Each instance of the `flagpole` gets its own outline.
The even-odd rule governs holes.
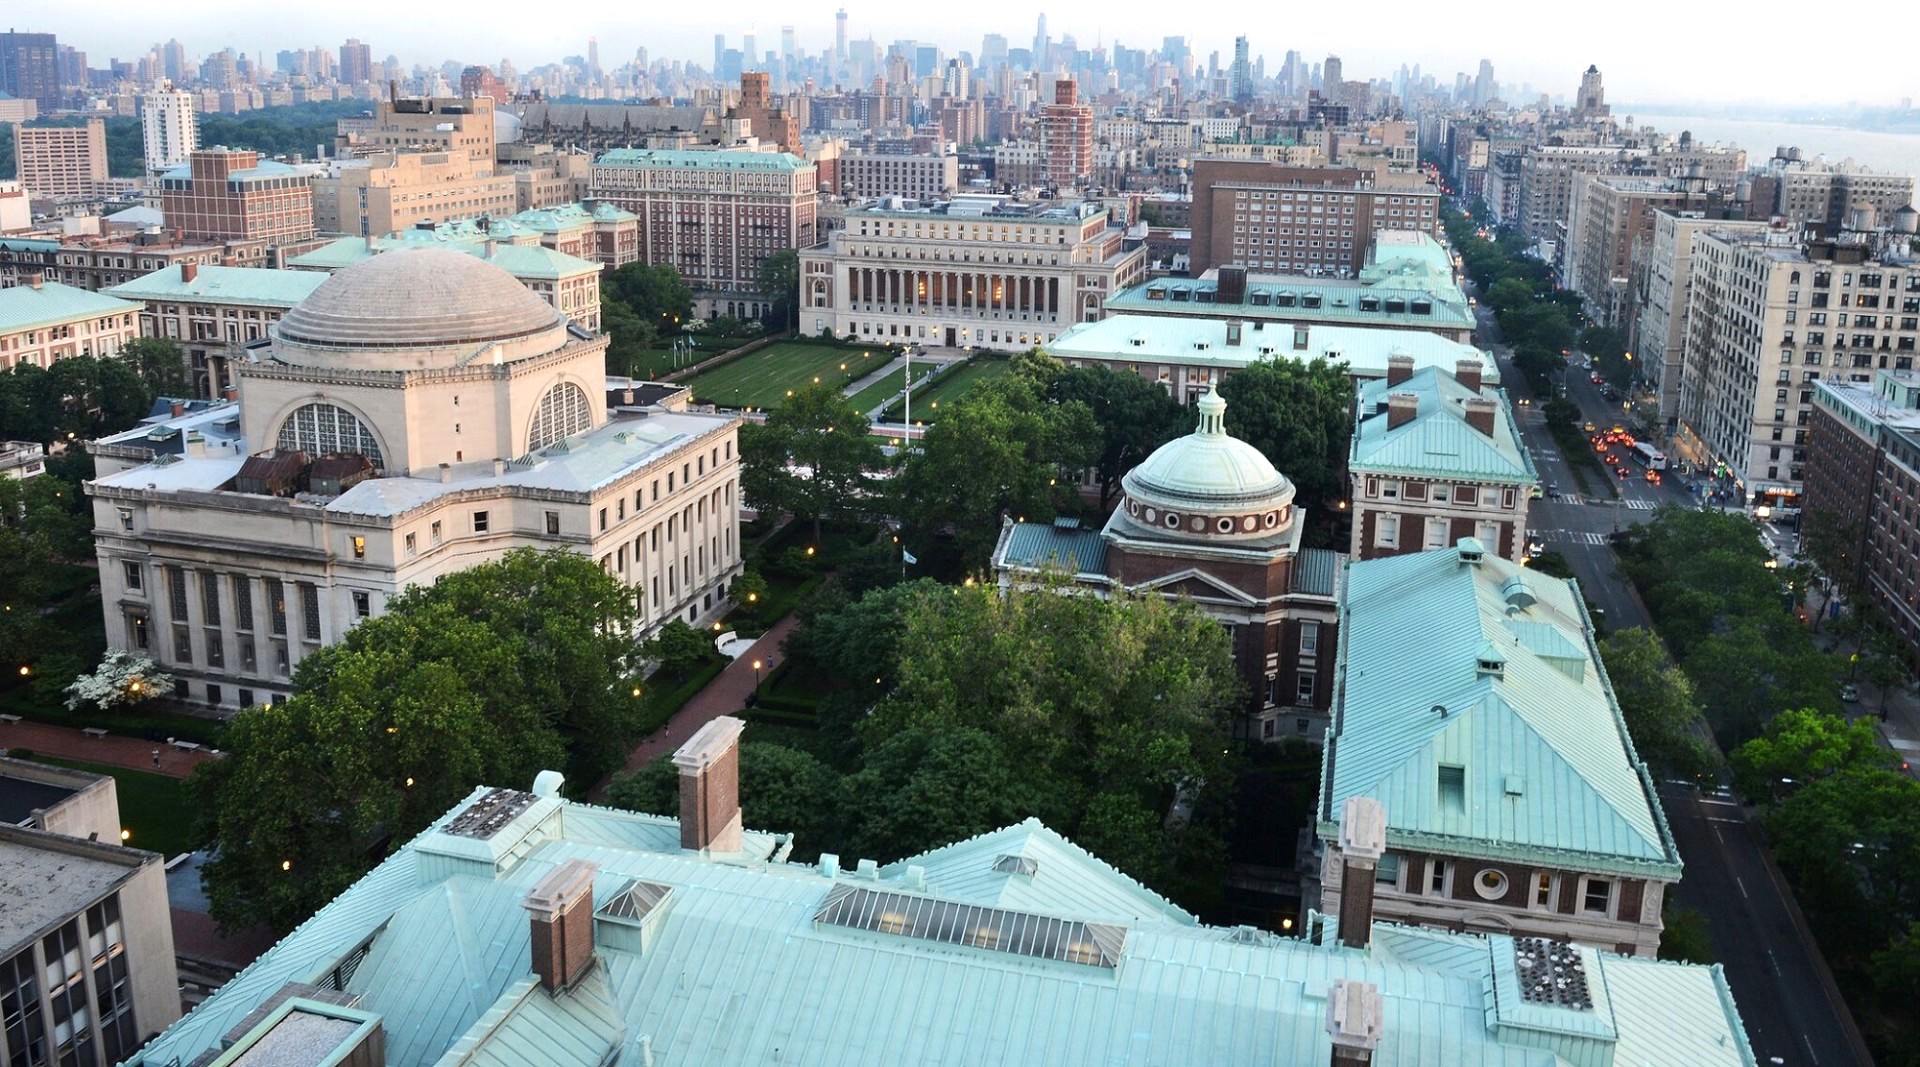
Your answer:
[[[902,439],[910,445],[912,424],[911,415],[911,347],[909,344],[905,351],[906,368],[905,381],[906,394],[905,405],[905,426]]]

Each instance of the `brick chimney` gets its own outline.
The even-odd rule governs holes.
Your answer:
[[[185,414],[187,405],[184,400],[172,400],[169,407],[170,417],[177,418]]]
[[[1237,305],[1245,303],[1248,273],[1245,265],[1229,264],[1221,266],[1218,270],[1216,286],[1216,298],[1218,303]]]
[[[1391,393],[1388,398],[1388,429],[1395,429],[1411,421],[1417,416],[1419,404],[1418,395],[1413,393]]]
[[[1482,397],[1474,397],[1466,399],[1464,417],[1468,425],[1489,437],[1493,436],[1496,405],[1495,401]]]
[[[1469,390],[1478,393],[1482,387],[1482,379],[1483,364],[1478,360],[1464,359],[1457,362],[1455,376],[1458,382]]]
[[[1369,983],[1337,978],[1329,985],[1327,999],[1328,1004],[1326,1025],[1331,1041],[1331,1067],[1361,1067],[1371,1063],[1373,1054],[1378,1045],[1383,1027],[1384,1001],[1378,989]]]
[[[681,847],[700,852],[738,852],[741,847],[741,813],[738,796],[738,743],[745,722],[729,715],[709,721],[671,757],[679,770]]]
[[[523,905],[531,915],[531,967],[549,993],[563,993],[583,976],[593,961],[593,884],[598,866],[576,858],[548,873],[524,898]]]
[[[1401,384],[1409,380],[1413,374],[1414,360],[1410,355],[1397,352],[1390,355],[1387,364],[1387,375],[1386,382],[1389,387]]]
[[[35,290],[42,289],[44,282],[44,273],[39,271],[35,271],[25,274],[25,282],[28,287]]]
[[[1342,876],[1339,912],[1339,931],[1342,945],[1364,949],[1370,943],[1375,901],[1376,869],[1385,849],[1385,818],[1383,806],[1375,799],[1357,796],[1348,798],[1344,805],[1339,835],[1342,864]]]
[[[180,274],[182,283],[191,283],[197,278],[198,264],[190,261],[186,261],[179,264],[180,268]]]

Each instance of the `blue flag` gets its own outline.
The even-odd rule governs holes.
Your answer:
[[[907,564],[917,564],[917,558],[902,546],[902,559]]]

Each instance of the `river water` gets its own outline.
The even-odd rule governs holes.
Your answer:
[[[1920,175],[1920,134],[1872,132],[1850,128],[1755,120],[1626,112],[1616,107],[1616,115],[1633,114],[1636,124],[1651,124],[1664,133],[1677,136],[1683,130],[1691,131],[1696,141],[1732,143],[1747,151],[1749,166],[1763,164],[1779,146],[1798,146],[1809,160],[1820,154],[1836,163],[1848,158],[1874,170]]]

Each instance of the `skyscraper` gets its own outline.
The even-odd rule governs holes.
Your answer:
[[[59,106],[60,99],[57,57],[58,48],[55,35],[50,33],[23,33],[10,30],[0,34],[0,90],[18,98],[33,98],[42,111],[51,111]]]
[[[1335,98],[1341,93],[1344,81],[1341,58],[1330,54],[1322,64],[1322,92],[1329,99]]]
[[[340,48],[340,59],[338,77],[341,82],[350,85],[364,83],[372,80],[372,64],[370,46],[361,42],[356,38],[349,38]]]
[[[796,31],[794,25],[782,25],[781,30],[781,60],[790,62],[797,56],[798,52],[796,38]]]
[[[847,34],[848,18],[846,9],[842,8],[837,11],[835,36],[834,59],[837,64],[844,64],[847,59]]]
[[[1481,59],[1474,83],[1472,104],[1483,107],[1494,95],[1494,69],[1489,59]]]
[[[1032,49],[1034,69],[1046,69],[1049,65],[1048,61],[1049,41],[1046,16],[1044,12],[1039,12],[1037,22],[1037,26]]]
[[[139,105],[143,126],[143,145],[146,168],[151,175],[185,163],[199,146],[197,117],[192,94],[178,89],[169,81],[162,81],[159,85],[139,96]]]
[[[1229,73],[1230,94],[1235,102],[1243,104],[1250,103],[1253,97],[1253,82],[1248,38],[1243,35],[1235,38],[1234,57]]]
[[[761,58],[757,49],[757,33],[751,27],[743,36],[742,52],[743,58],[743,69],[756,68],[760,65]]]
[[[162,67],[166,77],[177,85],[181,85],[187,82],[192,71],[188,63],[186,50],[183,44],[176,39],[170,39],[163,45],[158,47],[162,62]]]
[[[1610,110],[1604,102],[1604,91],[1601,74],[1596,65],[1590,65],[1582,76],[1576,102],[1576,111],[1579,118],[1601,118],[1607,116]]]
[[[717,75],[721,70],[724,64],[726,48],[725,34],[715,34],[713,45],[713,70]]]
[[[598,85],[601,80],[602,72],[599,54],[599,48],[597,36],[589,36],[587,50],[587,75],[591,83]]]

